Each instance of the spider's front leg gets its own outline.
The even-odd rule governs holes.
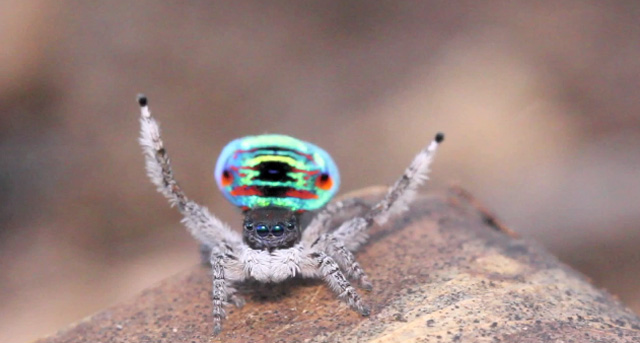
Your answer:
[[[226,313],[224,309],[224,303],[227,298],[227,287],[225,278],[224,257],[222,254],[212,254],[211,259],[213,282],[213,308],[214,336],[220,333],[222,329],[222,322],[226,317]]]
[[[222,322],[226,317],[226,312],[224,307],[228,301],[232,302],[238,308],[242,307],[245,303],[242,297],[236,295],[236,289],[228,285],[231,282],[226,278],[227,259],[237,259],[232,253],[231,251],[224,252],[217,249],[213,249],[211,254],[210,261],[212,267],[213,285],[213,290],[212,294],[213,302],[213,309],[214,335],[216,335],[220,333],[222,329]]]

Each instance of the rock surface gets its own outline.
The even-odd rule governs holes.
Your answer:
[[[415,202],[408,213],[385,226],[373,228],[370,241],[356,256],[375,286],[372,292],[359,291],[372,310],[370,318],[362,317],[340,302],[321,281],[295,280],[279,286],[248,285],[240,290],[248,303],[242,308],[227,307],[228,318],[219,337],[212,337],[211,282],[208,269],[198,266],[145,291],[134,299],[101,312],[39,343],[71,342],[380,342],[640,342],[640,319],[612,296],[592,286],[585,278],[561,263],[534,243],[522,239],[502,225],[467,193],[459,189],[449,193],[422,197]],[[373,188],[359,193],[366,198],[380,197],[381,189]]]

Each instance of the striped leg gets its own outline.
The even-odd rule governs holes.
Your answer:
[[[210,257],[210,263],[212,268],[213,284],[213,289],[212,293],[213,305],[214,335],[216,335],[222,330],[222,323],[226,317],[226,313],[224,307],[229,301],[239,308],[245,305],[244,299],[236,294],[237,291],[234,287],[230,286],[230,282],[225,274],[225,262],[229,259],[237,260],[237,257],[232,253],[230,249],[224,247],[223,250],[217,249],[212,250]]]
[[[345,247],[344,243],[339,240],[332,234],[326,234],[317,239],[312,248],[316,245],[322,245],[325,252],[334,259],[341,269],[345,271],[346,275],[352,279],[357,281],[360,286],[364,289],[370,291],[373,287],[361,266],[360,266],[352,252]]]
[[[323,279],[335,293],[351,307],[363,316],[368,316],[370,313],[368,306],[364,305],[360,297],[353,286],[349,282],[341,271],[337,263],[328,255],[322,252],[312,253],[311,257],[315,259]]]
[[[224,272],[224,255],[220,253],[221,254],[212,255],[211,259],[213,279],[213,310],[214,336],[220,333],[222,329],[222,321],[226,318],[226,314],[224,307],[226,300],[228,296],[226,282]]]
[[[374,222],[381,225],[387,222],[390,217],[403,213],[414,198],[417,188],[428,179],[427,174],[434,155],[439,145],[444,140],[444,134],[438,133],[428,147],[421,151],[414,159],[403,175],[390,189],[386,196],[379,202],[371,208],[371,210],[362,217],[357,217],[342,224],[333,234],[341,241],[345,243],[346,248],[353,251],[366,241],[368,237],[366,231]]]

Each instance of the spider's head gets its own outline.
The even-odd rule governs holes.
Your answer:
[[[243,228],[243,237],[244,241],[250,248],[258,250],[272,250],[292,247],[296,243],[301,239],[301,232],[296,214],[288,209],[280,207],[264,207],[249,210],[245,212]]]

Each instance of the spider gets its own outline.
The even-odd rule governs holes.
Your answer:
[[[439,144],[445,137],[439,132],[430,144],[418,154],[382,200],[370,207],[355,198],[327,204],[337,191],[340,181],[338,170],[329,154],[315,145],[284,135],[267,135],[249,136],[232,141],[223,150],[216,164],[214,175],[219,188],[229,201],[242,209],[244,216],[242,235],[234,231],[204,207],[187,198],[174,177],[170,161],[161,138],[159,125],[151,115],[146,96],[139,95],[141,134],[139,141],[144,153],[147,173],[153,184],[183,216],[182,222],[188,230],[205,248],[212,268],[213,286],[213,313],[214,335],[220,333],[226,315],[224,307],[229,301],[240,308],[245,301],[235,293],[234,284],[244,281],[256,281],[263,284],[278,283],[297,276],[322,279],[336,295],[361,315],[368,317],[370,310],[351,283],[350,279],[366,290],[372,290],[372,285],[353,254],[368,238],[367,230],[375,223],[382,226],[390,217],[403,213],[414,197],[417,187],[426,180],[429,166]],[[301,221],[301,214],[315,212],[315,215],[303,229]],[[336,230],[331,230],[331,223],[340,223]],[[354,212],[357,216],[349,218]]]

